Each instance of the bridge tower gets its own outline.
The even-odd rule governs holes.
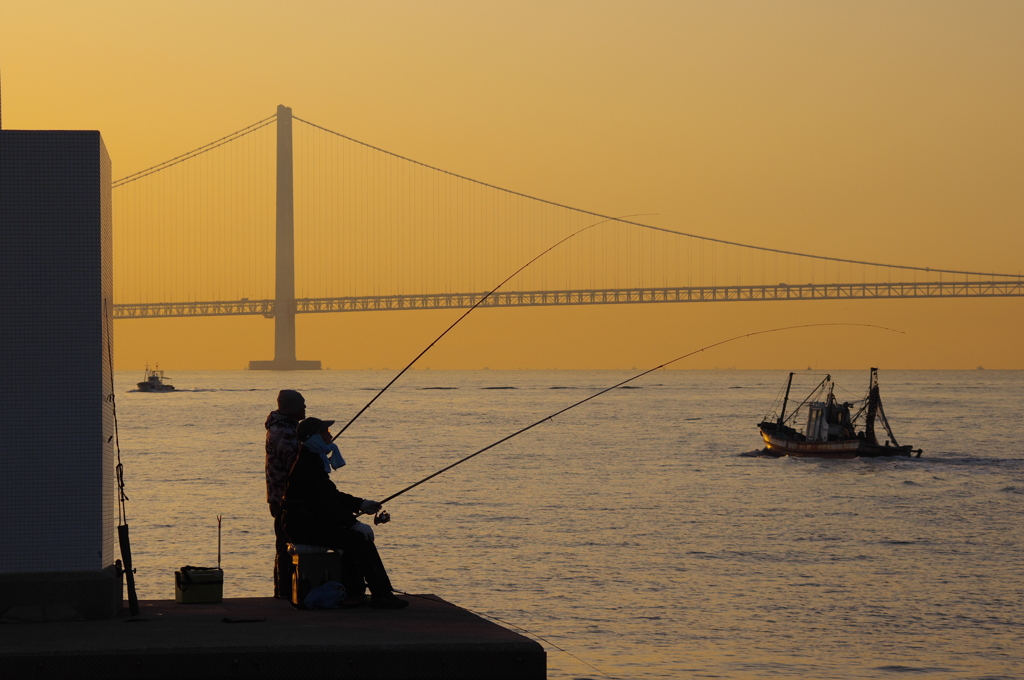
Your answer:
[[[296,355],[296,307],[294,273],[294,205],[292,119],[292,109],[279,104],[277,112],[276,234],[275,303],[275,358],[269,361],[250,361],[249,368],[253,370],[321,370],[320,360],[297,360]]]

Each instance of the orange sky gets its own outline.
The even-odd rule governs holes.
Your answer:
[[[143,169],[271,114],[283,102],[304,118],[424,162],[517,191],[605,214],[656,213],[651,224],[708,236],[810,253],[939,268],[1020,273],[1024,256],[1024,126],[1024,3],[1010,2],[412,2],[35,2],[0,5],[0,49],[4,128],[101,129],[118,178]],[[825,329],[746,341],[692,359],[680,367],[859,368],[1024,368],[1019,346],[1024,315],[1019,299],[809,303],[735,303],[479,311],[423,360],[430,368],[604,368],[646,366],[731,335],[790,323],[848,321],[893,326],[905,336],[864,329]],[[261,317],[117,321],[116,362],[120,369],[140,369],[147,360],[167,369],[237,368],[272,355],[272,322]],[[299,316],[299,358],[320,359],[330,368],[396,368],[407,361],[459,314],[453,311]]]

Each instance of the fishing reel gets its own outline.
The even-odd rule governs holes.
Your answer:
[[[375,515],[373,521],[374,525],[378,525],[388,523],[391,519],[390,514],[382,509],[377,513]]]

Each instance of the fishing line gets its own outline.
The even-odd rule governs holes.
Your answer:
[[[412,597],[444,604],[464,610],[480,617],[493,620],[514,628],[540,640],[557,650],[569,656],[604,676],[613,680],[615,679],[593,665],[570,652],[556,645],[545,638],[524,628],[495,616],[481,613],[467,608],[461,605],[456,605],[440,598],[432,597],[409,593],[401,590],[393,589],[393,591],[408,597]]]
[[[486,451],[566,412],[612,390],[627,384],[655,371],[694,355],[716,347],[742,339],[759,335],[791,330],[819,327],[848,326],[872,328],[903,334],[905,332],[883,326],[872,324],[835,322],[831,323],[806,324],[769,329],[747,333],[716,342],[678,357],[642,372],[585,398],[496,441],[489,445],[451,464],[380,501],[382,505],[391,500]]]
[[[537,260],[560,245],[587,230],[607,222],[653,214],[635,214],[618,217],[610,217],[591,224],[576,231],[563,238],[531,259],[502,281],[465,312],[425,348],[388,383],[333,436],[332,442],[339,437],[393,384],[428,351],[467,316],[485,301],[502,286]]]

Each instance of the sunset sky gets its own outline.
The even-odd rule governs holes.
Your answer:
[[[821,2],[264,2],[60,2],[38,0],[0,4],[0,60],[4,129],[99,129],[119,178],[144,169],[273,114],[278,103],[292,107],[297,116],[416,160],[505,188],[602,214],[652,213],[649,224],[733,241],[821,255],[935,268],[1020,274],[1024,265],[1024,2]],[[679,368],[1023,368],[1024,299],[1002,299],[680,304],[479,310],[423,359],[424,368],[623,368],[649,366],[729,336],[793,323],[878,323],[904,333],[852,328],[824,328],[747,340],[696,357]],[[147,361],[168,369],[240,369],[251,359],[272,359],[273,322],[258,316],[117,321],[116,367],[139,371]],[[448,311],[300,315],[298,354],[333,369],[401,367],[462,312]]]

